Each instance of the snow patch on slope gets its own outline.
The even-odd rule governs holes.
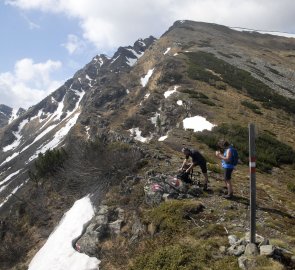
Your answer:
[[[125,48],[129,51],[134,55],[134,58],[127,58],[127,62],[126,62],[129,66],[133,66],[137,61],[144,53],[145,52],[138,53],[133,49],[129,48]]]
[[[17,114],[18,110],[17,109],[13,109],[12,112],[11,116],[8,122],[9,125],[12,121],[13,121],[18,117]]]
[[[12,144],[8,145],[3,148],[3,152],[7,152],[8,151],[13,150],[18,147],[21,142],[21,138],[22,138],[21,132],[24,126],[29,122],[28,119],[26,119],[22,121],[19,125],[18,130],[17,132],[13,132],[13,133],[16,138],[16,139]]]
[[[176,92],[179,87],[180,86],[173,86],[175,87],[171,90],[167,90],[164,94],[165,98],[167,98],[171,95]]]
[[[144,88],[147,84],[154,71],[154,67],[153,69],[150,69],[147,74],[143,77],[141,79],[141,83]]]
[[[158,112],[156,112],[153,117],[150,118],[150,120],[156,127],[157,125],[157,120],[160,115]]]
[[[13,173],[8,176],[2,181],[0,182],[1,186],[0,188],[0,192],[4,190],[10,183],[9,183],[5,185],[4,184],[10,180],[15,176],[18,175],[21,170],[21,169]]]
[[[20,152],[20,153],[24,151],[30,147],[32,145],[39,140],[53,129],[58,125],[53,125],[51,126],[50,126],[47,128],[35,138],[33,142],[29,145],[23,148]]]
[[[97,269],[100,262],[97,258],[88,256],[85,254],[77,252],[72,246],[72,241],[81,235],[83,229],[83,225],[87,223],[94,215],[94,208],[88,195],[80,200],[76,201],[69,211],[67,211],[57,227],[49,237],[44,245],[35,256],[30,263],[29,270],[63,270],[67,269],[76,270],[92,270]]]
[[[168,47],[164,53],[162,54],[166,55],[171,49],[171,47]]]
[[[30,180],[28,179],[20,185],[13,189],[11,193],[1,202],[3,203],[0,203],[0,208],[8,201],[10,197],[14,194],[25,184]]]
[[[185,118],[183,121],[183,125],[184,129],[192,129],[196,132],[199,131],[208,130],[212,130],[212,129],[215,125],[206,120],[204,117],[200,116],[195,116],[193,117]]]
[[[142,137],[141,135],[142,131],[140,131],[138,127],[136,128],[129,129],[129,130],[131,134],[134,138],[136,140],[144,143],[148,142],[152,139],[152,135],[151,137]]]
[[[10,156],[5,159],[5,161],[3,161],[0,165],[1,166],[13,159],[19,155],[19,152],[16,152],[14,153]]]
[[[166,135],[161,137],[157,140],[159,141],[163,141],[167,139],[168,137],[168,135]]]
[[[46,144],[41,146],[36,152],[35,154],[30,157],[27,163],[28,163],[37,158],[39,153],[44,153],[48,150],[50,149],[54,149],[56,147],[62,142],[64,138],[69,132],[71,128],[75,125],[80,114],[80,112],[78,112],[70,119],[69,119],[65,126],[60,129],[54,136],[52,140]]]

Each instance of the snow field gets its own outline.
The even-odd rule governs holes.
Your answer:
[[[94,214],[95,213],[94,208],[90,200],[89,195],[76,201],[69,211],[67,211],[58,225],[49,237],[43,247],[39,250],[30,263],[29,270],[81,270],[91,270],[98,269],[100,261],[94,257],[90,257],[85,254],[77,252],[72,246],[72,241],[78,237],[79,237],[83,230],[83,225],[90,221]]]

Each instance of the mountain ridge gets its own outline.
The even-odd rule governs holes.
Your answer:
[[[111,59],[103,55],[97,55],[62,86],[0,131],[0,215],[10,220],[13,215],[15,224],[23,222],[29,229],[25,238],[37,244],[33,254],[49,235],[65,211],[78,199],[91,193],[93,205],[99,206],[104,198],[116,201],[125,208],[127,223],[135,222],[127,208],[138,208],[132,203],[139,203],[139,216],[147,211],[142,197],[132,193],[142,193],[145,176],[151,169],[167,174],[177,167],[181,157],[180,150],[183,145],[199,148],[213,167],[220,173],[211,146],[196,136],[192,126],[186,127],[183,120],[199,116],[214,125],[227,132],[223,136],[234,133],[222,124],[235,124],[234,128],[237,132],[250,121],[255,122],[261,134],[267,133],[272,138],[267,141],[278,145],[279,141],[289,146],[293,154],[295,138],[294,115],[289,109],[295,97],[294,80],[295,63],[293,58],[295,41],[287,39],[252,33],[241,33],[224,26],[188,21],[178,21],[156,41],[153,37],[136,41],[133,46],[120,47]],[[263,156],[268,167],[268,174],[262,171],[258,174],[263,180],[260,187],[261,201],[270,196],[273,202],[278,204],[282,212],[294,215],[294,205],[279,196],[276,188],[295,196],[287,188],[294,174],[291,163],[278,163],[278,168]],[[46,164],[46,158],[62,155],[64,150],[66,154],[61,167],[55,168],[38,178],[38,165]],[[142,180],[129,189],[133,195],[129,198],[128,192],[116,198],[117,189],[124,189],[124,183],[128,183],[129,175],[138,175]],[[236,189],[240,197],[247,193],[243,180],[248,171],[245,163],[237,173],[242,190]],[[255,92],[248,91],[248,84],[254,89],[261,87],[271,92],[272,103],[268,103]],[[31,257],[28,253],[31,248],[25,243],[21,261],[27,265]],[[280,176],[285,175],[281,187],[276,187],[276,170]],[[264,232],[278,236],[279,232],[270,227]],[[233,79],[243,80],[244,87],[240,87]],[[284,227],[286,242],[291,233]],[[214,182],[212,186],[214,193],[220,186]],[[241,207],[241,202],[235,202],[233,207]],[[112,270],[116,263],[108,262]],[[106,266],[106,257],[100,258]],[[215,177],[212,169],[209,176]],[[132,202],[124,205],[123,200]],[[275,103],[278,96],[281,103]],[[206,200],[206,194],[199,198]],[[286,224],[293,224],[289,218]],[[267,183],[268,178],[272,179],[271,183]],[[267,191],[261,191],[263,185]],[[281,216],[274,216],[281,221]]]

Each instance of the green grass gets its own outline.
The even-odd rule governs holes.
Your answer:
[[[133,266],[128,269],[133,270],[197,270],[209,269],[207,265],[210,265],[210,269],[215,270],[220,269],[229,270],[239,270],[237,260],[234,256],[224,256],[218,259],[213,258],[213,254],[218,253],[218,239],[215,243],[208,241],[201,240],[195,242],[184,244],[179,244],[179,243],[172,245],[158,247],[151,252],[137,257],[135,261]]]
[[[265,108],[273,109],[274,108],[281,109],[289,113],[295,114],[295,100],[279,95],[275,91],[265,84],[252,76],[250,72],[238,68],[218,58],[214,54],[198,51],[200,52],[193,52],[185,53],[188,58],[188,75],[191,79],[203,81],[212,84],[212,82],[218,81],[221,79],[205,69],[213,70],[215,73],[220,74],[224,82],[230,85],[240,91],[246,94],[255,100],[261,102]]]
[[[146,223],[152,223],[162,231],[169,234],[173,234],[181,231],[185,229],[187,224],[187,221],[190,220],[190,216],[193,216],[202,211],[203,207],[201,203],[197,201],[187,200],[180,201],[176,200],[172,200],[160,204],[159,206],[149,211],[146,215]]]
[[[212,164],[211,163],[207,164],[207,166],[208,170],[213,172],[216,173],[222,173],[222,171],[221,167],[215,164]]]

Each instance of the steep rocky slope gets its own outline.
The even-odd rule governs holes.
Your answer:
[[[10,107],[3,104],[0,104],[0,128],[2,128],[11,122],[16,118],[25,112],[25,110],[21,108],[17,110],[15,110],[11,108]]]
[[[295,39],[255,33],[239,32],[223,26],[187,21],[177,21],[158,41],[151,37],[138,41],[132,46],[119,48],[112,58],[102,55],[98,55],[55,92],[0,130],[0,214],[5,223],[2,236],[10,253],[17,252],[18,256],[8,256],[3,249],[0,256],[6,256],[0,267],[9,269],[17,265],[28,265],[33,255],[42,245],[65,211],[78,199],[92,193],[92,201],[97,208],[103,200],[110,207],[120,207],[125,211],[124,224],[118,231],[123,233],[116,237],[110,237],[100,244],[100,251],[96,256],[102,260],[103,269],[124,269],[141,264],[142,256],[149,256],[156,247],[160,248],[166,243],[175,248],[175,252],[182,252],[185,245],[199,246],[194,237],[200,238],[204,249],[208,251],[201,260],[208,256],[215,260],[213,269],[235,269],[236,264],[230,257],[218,260],[219,253],[214,257],[208,248],[218,238],[224,244],[224,227],[232,233],[241,233],[247,229],[248,204],[247,153],[244,129],[250,121],[256,124],[261,144],[261,161],[258,174],[259,222],[259,233],[274,239],[282,239],[289,250],[294,244],[294,177],[295,121],[294,114],[295,76]],[[200,218],[195,212],[190,220],[178,221],[180,228],[162,227],[155,216],[165,210],[156,208],[154,214],[149,215],[150,207],[144,202],[143,185],[148,179],[147,171],[174,175],[182,157],[179,151],[183,145],[200,149],[210,163],[211,193],[202,193],[199,200],[206,207]],[[216,181],[223,177],[214,155],[214,142],[220,136],[225,137],[239,146],[243,163],[234,176],[237,201],[227,203],[218,194],[223,182]],[[194,132],[183,120],[192,118],[199,115],[217,127],[210,133]],[[129,241],[135,234],[132,228],[134,224],[144,224],[149,227],[158,222],[160,227],[152,232],[144,229],[135,237],[136,241]],[[222,229],[213,227],[207,233],[206,226],[212,222],[218,222]],[[39,155],[50,149],[64,149],[49,155]],[[230,261],[234,266],[226,268],[226,261]],[[203,234],[195,231],[199,226]],[[13,244],[21,239],[18,245]],[[129,186],[129,191],[123,188]]]

